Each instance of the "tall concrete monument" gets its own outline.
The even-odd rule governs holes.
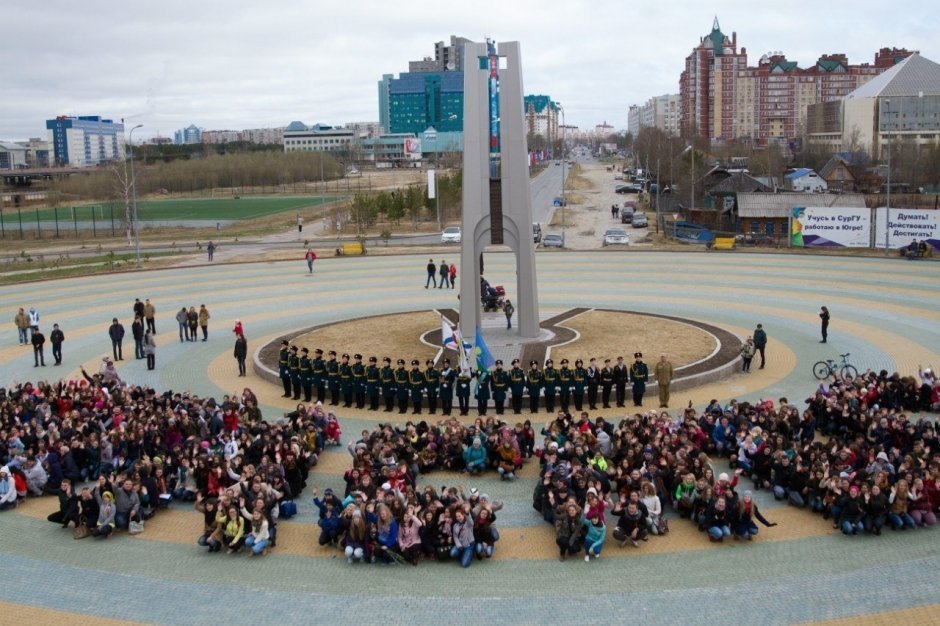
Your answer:
[[[536,338],[540,334],[534,247],[532,229],[532,213],[519,42],[473,43],[465,44],[464,71],[464,121],[462,249],[461,253],[460,328],[464,337],[471,338],[480,324],[481,308],[480,255],[487,245],[508,245],[514,253],[517,267],[515,293],[506,293],[515,304],[516,314],[515,326],[522,338]]]

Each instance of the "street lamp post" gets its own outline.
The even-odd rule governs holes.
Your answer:
[[[889,256],[889,238],[890,216],[891,173],[891,147],[890,142],[888,142],[887,163],[887,178],[886,201],[886,209],[885,213],[886,217],[885,232],[885,255]],[[890,99],[885,99],[884,101],[886,109],[890,107]],[[888,111],[885,111],[886,118]],[[887,130],[887,123],[884,124]]]
[[[131,178],[133,217],[135,238],[136,260],[136,266],[139,268],[141,264],[140,259],[140,244],[139,227],[137,203],[136,186],[136,178],[134,166],[133,147],[133,131],[144,126],[142,124],[138,124],[131,129],[129,135],[129,150]]]
[[[566,156],[566,133],[565,110],[561,103],[556,103],[562,114],[562,143],[561,147],[562,167],[562,187],[561,191],[562,205],[562,240],[564,245],[566,222],[565,216],[566,208],[566,169],[568,166]]]

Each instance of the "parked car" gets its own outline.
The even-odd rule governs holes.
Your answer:
[[[553,206],[556,207],[566,206],[566,200],[563,196],[558,196],[553,199]]]
[[[614,189],[615,193],[620,194],[628,194],[639,193],[632,185],[619,185]]]
[[[544,236],[541,243],[543,248],[564,248],[564,239],[563,235],[556,233],[549,233]]]
[[[541,243],[542,238],[542,231],[541,227],[539,223],[533,223],[533,240],[535,244]]]
[[[648,216],[644,213],[639,213],[635,212],[632,216],[631,225],[635,228],[648,228]]]
[[[603,246],[614,245],[629,245],[629,236],[624,229],[618,228],[613,228],[605,231],[603,242]]]
[[[450,227],[446,227],[443,231],[441,237],[441,243],[461,243],[462,238],[461,227],[454,226]]]
[[[633,215],[636,209],[636,203],[632,201],[626,201],[620,210],[621,224],[631,224]]]

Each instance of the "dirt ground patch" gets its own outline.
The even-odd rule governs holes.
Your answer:
[[[635,314],[603,311],[589,311],[562,324],[579,332],[581,337],[573,343],[551,349],[553,359],[557,368],[562,358],[569,358],[572,367],[575,360],[581,357],[586,363],[593,355],[601,366],[604,358],[610,358],[615,364],[617,356],[623,356],[626,362],[632,362],[634,352],[642,352],[648,365],[658,361],[660,354],[666,353],[675,368],[704,358],[713,352],[717,346],[713,337],[698,328],[675,321]]]
[[[431,311],[396,314],[337,323],[323,328],[317,329],[295,338],[292,343],[300,347],[306,346],[312,351],[318,347],[327,352],[332,349],[339,353],[362,354],[366,363],[369,357],[375,355],[379,360],[379,365],[383,356],[389,356],[394,361],[401,357],[410,364],[411,359],[419,359],[423,369],[426,359],[435,357],[437,349],[420,342],[420,336],[426,332],[440,327],[440,317]]]

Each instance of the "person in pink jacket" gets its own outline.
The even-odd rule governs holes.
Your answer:
[[[416,566],[421,549],[420,527],[422,527],[422,523],[418,517],[414,514],[414,507],[410,505],[404,514],[402,522],[399,526],[398,543],[404,558],[409,561],[412,565]]]

